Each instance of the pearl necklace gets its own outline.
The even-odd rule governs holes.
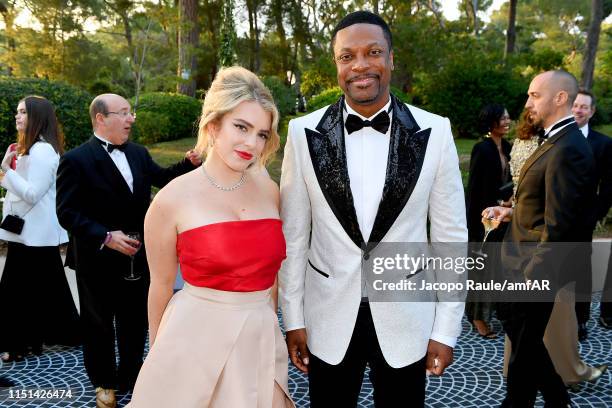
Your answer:
[[[206,172],[204,165],[201,166],[203,172],[205,176],[212,185],[218,189],[224,191],[228,192],[233,191],[239,188],[245,183],[246,179],[246,171],[243,171],[240,180],[235,184],[229,187],[226,187],[219,184]]]

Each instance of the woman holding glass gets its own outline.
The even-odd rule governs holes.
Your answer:
[[[232,67],[219,72],[206,95],[201,118],[197,149],[207,156],[202,167],[172,181],[157,194],[146,216],[144,236],[151,273],[148,309],[151,348],[138,377],[130,407],[229,407],[236,408],[259,407],[294,407],[288,393],[287,349],[277,319],[277,273],[285,256],[285,243],[279,213],[279,188],[270,178],[264,166],[279,146],[278,113],[269,91],[255,75],[244,68]],[[179,264],[185,283],[184,289],[173,296],[173,286]]]
[[[490,246],[481,244],[485,238],[481,212],[489,206],[498,205],[499,201],[504,201],[510,198],[512,190],[506,187],[510,181],[510,169],[509,165],[511,145],[504,137],[509,133],[511,121],[507,111],[504,106],[497,104],[489,104],[482,109],[479,118],[479,125],[482,131],[486,136],[483,140],[474,145],[471,155],[469,177],[466,192],[466,205],[469,243],[478,249],[483,248],[486,255],[486,266],[484,271],[473,271],[479,274],[475,279],[487,281],[485,274],[493,274],[498,266],[499,258]],[[466,313],[468,318],[472,323],[480,336],[487,339],[492,339],[497,337],[494,331],[490,328],[489,323],[493,309],[493,303],[480,299],[474,299],[478,301],[466,303]],[[500,242],[503,237],[503,230],[492,230],[486,238],[486,242]]]
[[[55,211],[56,175],[60,155],[63,151],[63,138],[52,104],[44,98],[37,96],[28,96],[21,100],[17,106],[16,123],[18,142],[9,146],[1,164],[0,178],[2,187],[7,190],[3,206],[3,221],[0,227],[0,239],[8,241],[6,261],[0,284],[0,309],[4,314],[2,330],[0,336],[0,350],[5,352],[2,356],[3,361],[20,361],[30,352],[41,354],[43,343],[73,345],[78,344],[78,314],[68,285],[58,246],[68,241],[67,233],[59,224]],[[20,218],[24,221],[21,228],[17,225]]]

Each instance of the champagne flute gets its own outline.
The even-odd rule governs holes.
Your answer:
[[[485,233],[484,237],[479,250],[472,252],[475,254],[482,257],[486,258],[488,255],[482,251],[490,232],[497,228],[499,226],[499,222],[493,217],[483,217],[481,221],[483,225]]]
[[[136,251],[133,255],[130,255],[130,274],[124,277],[125,280],[131,281],[135,281],[141,278],[140,274],[134,272],[134,259],[136,254],[141,246],[141,238],[140,233],[136,232],[129,232],[125,234],[131,239],[138,241],[137,245],[133,245]]]

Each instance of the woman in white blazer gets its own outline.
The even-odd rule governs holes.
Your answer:
[[[43,343],[74,345],[78,343],[78,316],[64,271],[59,249],[59,245],[68,241],[67,233],[59,224],[55,210],[56,184],[56,173],[62,148],[63,138],[52,104],[43,97],[29,96],[19,102],[15,118],[19,143],[10,145],[1,164],[0,185],[7,190],[3,206],[3,223],[0,227],[0,239],[9,242],[4,270],[0,282],[0,310],[3,315],[3,323],[0,332],[0,350],[5,352],[1,357],[3,361],[20,361],[30,352],[41,354]],[[24,219],[24,224],[21,232],[4,230],[6,218],[9,214]]]

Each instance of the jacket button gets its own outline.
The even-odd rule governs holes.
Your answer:
[[[365,253],[363,257],[363,258],[365,261],[369,260],[370,256],[369,253]]]

